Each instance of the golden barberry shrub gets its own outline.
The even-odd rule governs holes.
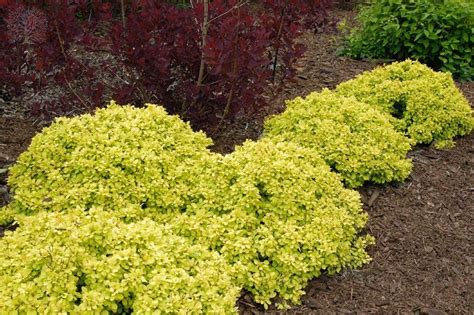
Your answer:
[[[362,102],[367,103],[384,112],[393,115],[392,122],[397,129],[405,133],[417,143],[429,144],[434,142],[438,148],[451,147],[454,143],[452,138],[469,134],[474,126],[473,112],[467,100],[455,85],[451,74],[433,71],[428,67],[416,61],[407,60],[403,62],[396,62],[384,67],[380,67],[370,72],[365,72],[354,79],[340,84],[336,90],[339,95],[352,96]]]
[[[312,93],[304,98],[299,97],[287,102],[287,108],[284,113],[271,117],[265,122],[264,133],[264,138],[271,138],[277,141],[289,141],[318,152],[328,164],[343,177],[345,183],[350,187],[358,187],[368,181],[380,184],[395,181],[402,181],[411,173],[411,161],[406,156],[411,147],[408,139],[394,129],[390,122],[390,117],[369,105],[358,101],[352,97],[344,97],[326,89],[319,93]]]
[[[34,215],[21,218],[19,228],[14,232],[8,232],[0,241],[0,314],[82,314],[121,313],[154,314],[158,313],[191,314],[236,314],[236,302],[241,290],[234,282],[233,270],[218,253],[198,244],[194,244],[187,239],[173,234],[169,225],[158,223],[150,219],[138,220],[132,223],[125,223],[113,212],[93,207],[86,212],[80,209],[63,212],[41,212]],[[132,212],[139,211],[132,206],[127,206]]]
[[[183,211],[192,200],[199,198],[198,183],[207,182],[203,173],[217,157],[207,149],[213,142],[201,132],[193,132],[191,128],[178,117],[168,115],[163,108],[151,105],[142,109],[112,104],[106,109],[100,109],[93,115],[84,115],[73,118],[59,118],[50,126],[34,137],[28,150],[21,154],[17,162],[10,170],[9,185],[14,194],[14,200],[0,217],[3,222],[10,220],[14,213],[31,214],[41,211],[65,211],[79,207],[87,209],[97,205],[109,209],[120,209],[130,203],[159,211]]]
[[[175,233],[195,239],[220,253],[235,270],[242,270],[237,280],[244,288],[252,293],[257,302],[268,305],[273,301],[279,302],[283,308],[287,302],[298,303],[308,281],[324,272],[332,274],[342,269],[359,267],[370,259],[364,248],[374,240],[369,236],[359,235],[367,220],[367,215],[362,209],[359,194],[343,187],[340,176],[331,172],[329,166],[313,151],[288,142],[275,143],[267,138],[256,142],[248,141],[223,158],[216,171],[220,173],[213,197],[197,206],[196,210],[168,218],[167,222],[178,229]]]
[[[325,272],[331,274],[345,268],[355,268],[370,260],[364,248],[373,241],[371,237],[358,235],[368,218],[362,210],[358,193],[344,188],[340,179],[315,152],[287,142],[277,143],[267,139],[257,142],[248,142],[231,154],[224,156],[210,152],[207,147],[212,142],[202,134],[193,132],[187,124],[154,105],[141,109],[113,105],[92,115],[60,119],[34,138],[32,144],[12,169],[9,182],[14,192],[14,201],[2,213],[4,220],[15,218],[21,227],[0,240],[0,250],[9,253],[0,258],[0,288],[3,294],[0,300],[0,310],[9,311],[16,309],[23,311],[89,313],[128,311],[147,313],[160,312],[189,313],[233,313],[239,291],[244,288],[253,293],[256,300],[266,306],[276,300],[283,307],[290,303],[298,303],[308,280]]]

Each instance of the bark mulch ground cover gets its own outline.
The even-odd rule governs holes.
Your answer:
[[[369,250],[374,261],[359,270],[349,270],[332,277],[321,277],[310,282],[301,305],[284,312],[271,308],[265,311],[246,294],[241,297],[238,307],[242,314],[280,313],[293,314],[364,313],[464,314],[474,313],[474,228],[474,134],[457,140],[456,147],[449,150],[439,150],[429,147],[417,147],[410,155],[414,162],[414,171],[406,182],[397,186],[366,186],[360,190],[365,208],[369,215],[368,232],[376,237],[378,243]],[[374,67],[381,62],[357,61],[337,56],[336,51],[340,43],[338,31],[321,34],[306,34],[304,40],[309,46],[307,54],[298,64],[299,74],[295,81],[277,94],[271,96],[273,106],[264,113],[252,119],[240,120],[227,125],[215,138],[214,150],[224,153],[232,151],[235,146],[246,140],[260,137],[264,116],[284,111],[284,100],[336,85]],[[8,202],[9,197],[6,182],[7,173],[1,170],[13,163],[19,154],[27,148],[31,137],[42,128],[23,112],[24,104],[0,100],[0,206]],[[474,82],[458,84],[467,98],[474,104]],[[350,11],[335,11],[335,16],[352,18],[354,13]],[[6,229],[12,227],[0,227],[0,237]]]

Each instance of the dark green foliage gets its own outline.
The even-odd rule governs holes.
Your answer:
[[[462,0],[371,0],[370,5],[362,9],[359,15],[360,27],[354,30],[347,39],[344,54],[356,58],[390,58],[401,60],[408,58],[417,59],[433,68],[450,72],[462,79],[472,80],[474,76],[474,61],[473,57],[474,37],[474,2]]]

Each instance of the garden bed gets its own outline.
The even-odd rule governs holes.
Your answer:
[[[332,278],[323,277],[313,280],[308,287],[302,305],[291,309],[289,313],[368,312],[384,313],[409,312],[432,314],[437,312],[468,313],[474,309],[472,284],[473,234],[471,227],[473,222],[474,158],[474,135],[459,139],[453,149],[442,151],[427,147],[418,147],[410,155],[414,163],[414,170],[406,182],[398,186],[370,186],[360,189],[369,218],[367,229],[378,241],[369,251],[374,260],[359,271],[346,271]],[[225,153],[233,150],[234,146],[249,138],[256,139],[261,135],[263,116],[283,111],[285,100],[327,87],[332,88],[338,84],[376,66],[375,62],[357,61],[342,57],[336,57],[338,34],[329,32],[321,35],[306,34],[305,41],[310,46],[307,54],[298,64],[299,73],[295,81],[277,95],[269,96],[273,105],[263,114],[250,120],[238,120],[225,126],[215,138],[214,150]],[[22,110],[26,105],[13,102],[0,104],[3,111],[0,120],[0,169],[12,163],[22,151],[26,149],[32,136],[40,129],[39,125],[25,115]],[[239,302],[239,310],[244,314],[264,312],[262,308],[251,300],[250,295],[244,294]],[[6,174],[0,174],[0,206],[7,202],[6,183]],[[466,97],[474,105],[474,83],[459,84]],[[340,11],[334,12],[337,17],[353,16],[353,12]]]

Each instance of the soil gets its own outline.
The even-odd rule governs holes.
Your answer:
[[[284,312],[271,308],[266,311],[252,300],[250,295],[244,293],[238,303],[241,314],[278,314],[378,313],[452,314],[474,314],[474,229],[474,133],[466,137],[458,139],[455,147],[449,150],[437,150],[431,147],[418,147],[409,154],[414,163],[413,173],[405,183],[397,186],[366,186],[360,190],[365,209],[369,214],[368,232],[376,237],[377,243],[369,249],[374,261],[359,270],[347,270],[335,276],[329,277],[323,276],[310,282],[300,305]],[[303,40],[309,47],[307,54],[298,64],[299,76],[282,91],[269,96],[273,103],[265,112],[251,119],[243,119],[228,125],[216,136],[214,150],[224,153],[231,152],[235,146],[248,139],[256,139],[260,136],[264,117],[284,111],[284,100],[305,95],[312,91],[335,87],[338,83],[347,80],[364,71],[371,69],[384,61],[359,61],[337,56],[340,34],[335,30],[321,34],[307,34]],[[20,153],[26,149],[32,136],[42,128],[21,110],[16,114],[4,109],[23,108],[17,100],[7,103],[0,100],[0,188],[0,206],[8,201],[6,174],[1,171],[13,163]],[[473,106],[474,103],[474,82],[457,84]],[[331,14],[340,18],[352,19],[354,12],[338,10]],[[4,230],[11,227],[0,227],[0,237]]]

